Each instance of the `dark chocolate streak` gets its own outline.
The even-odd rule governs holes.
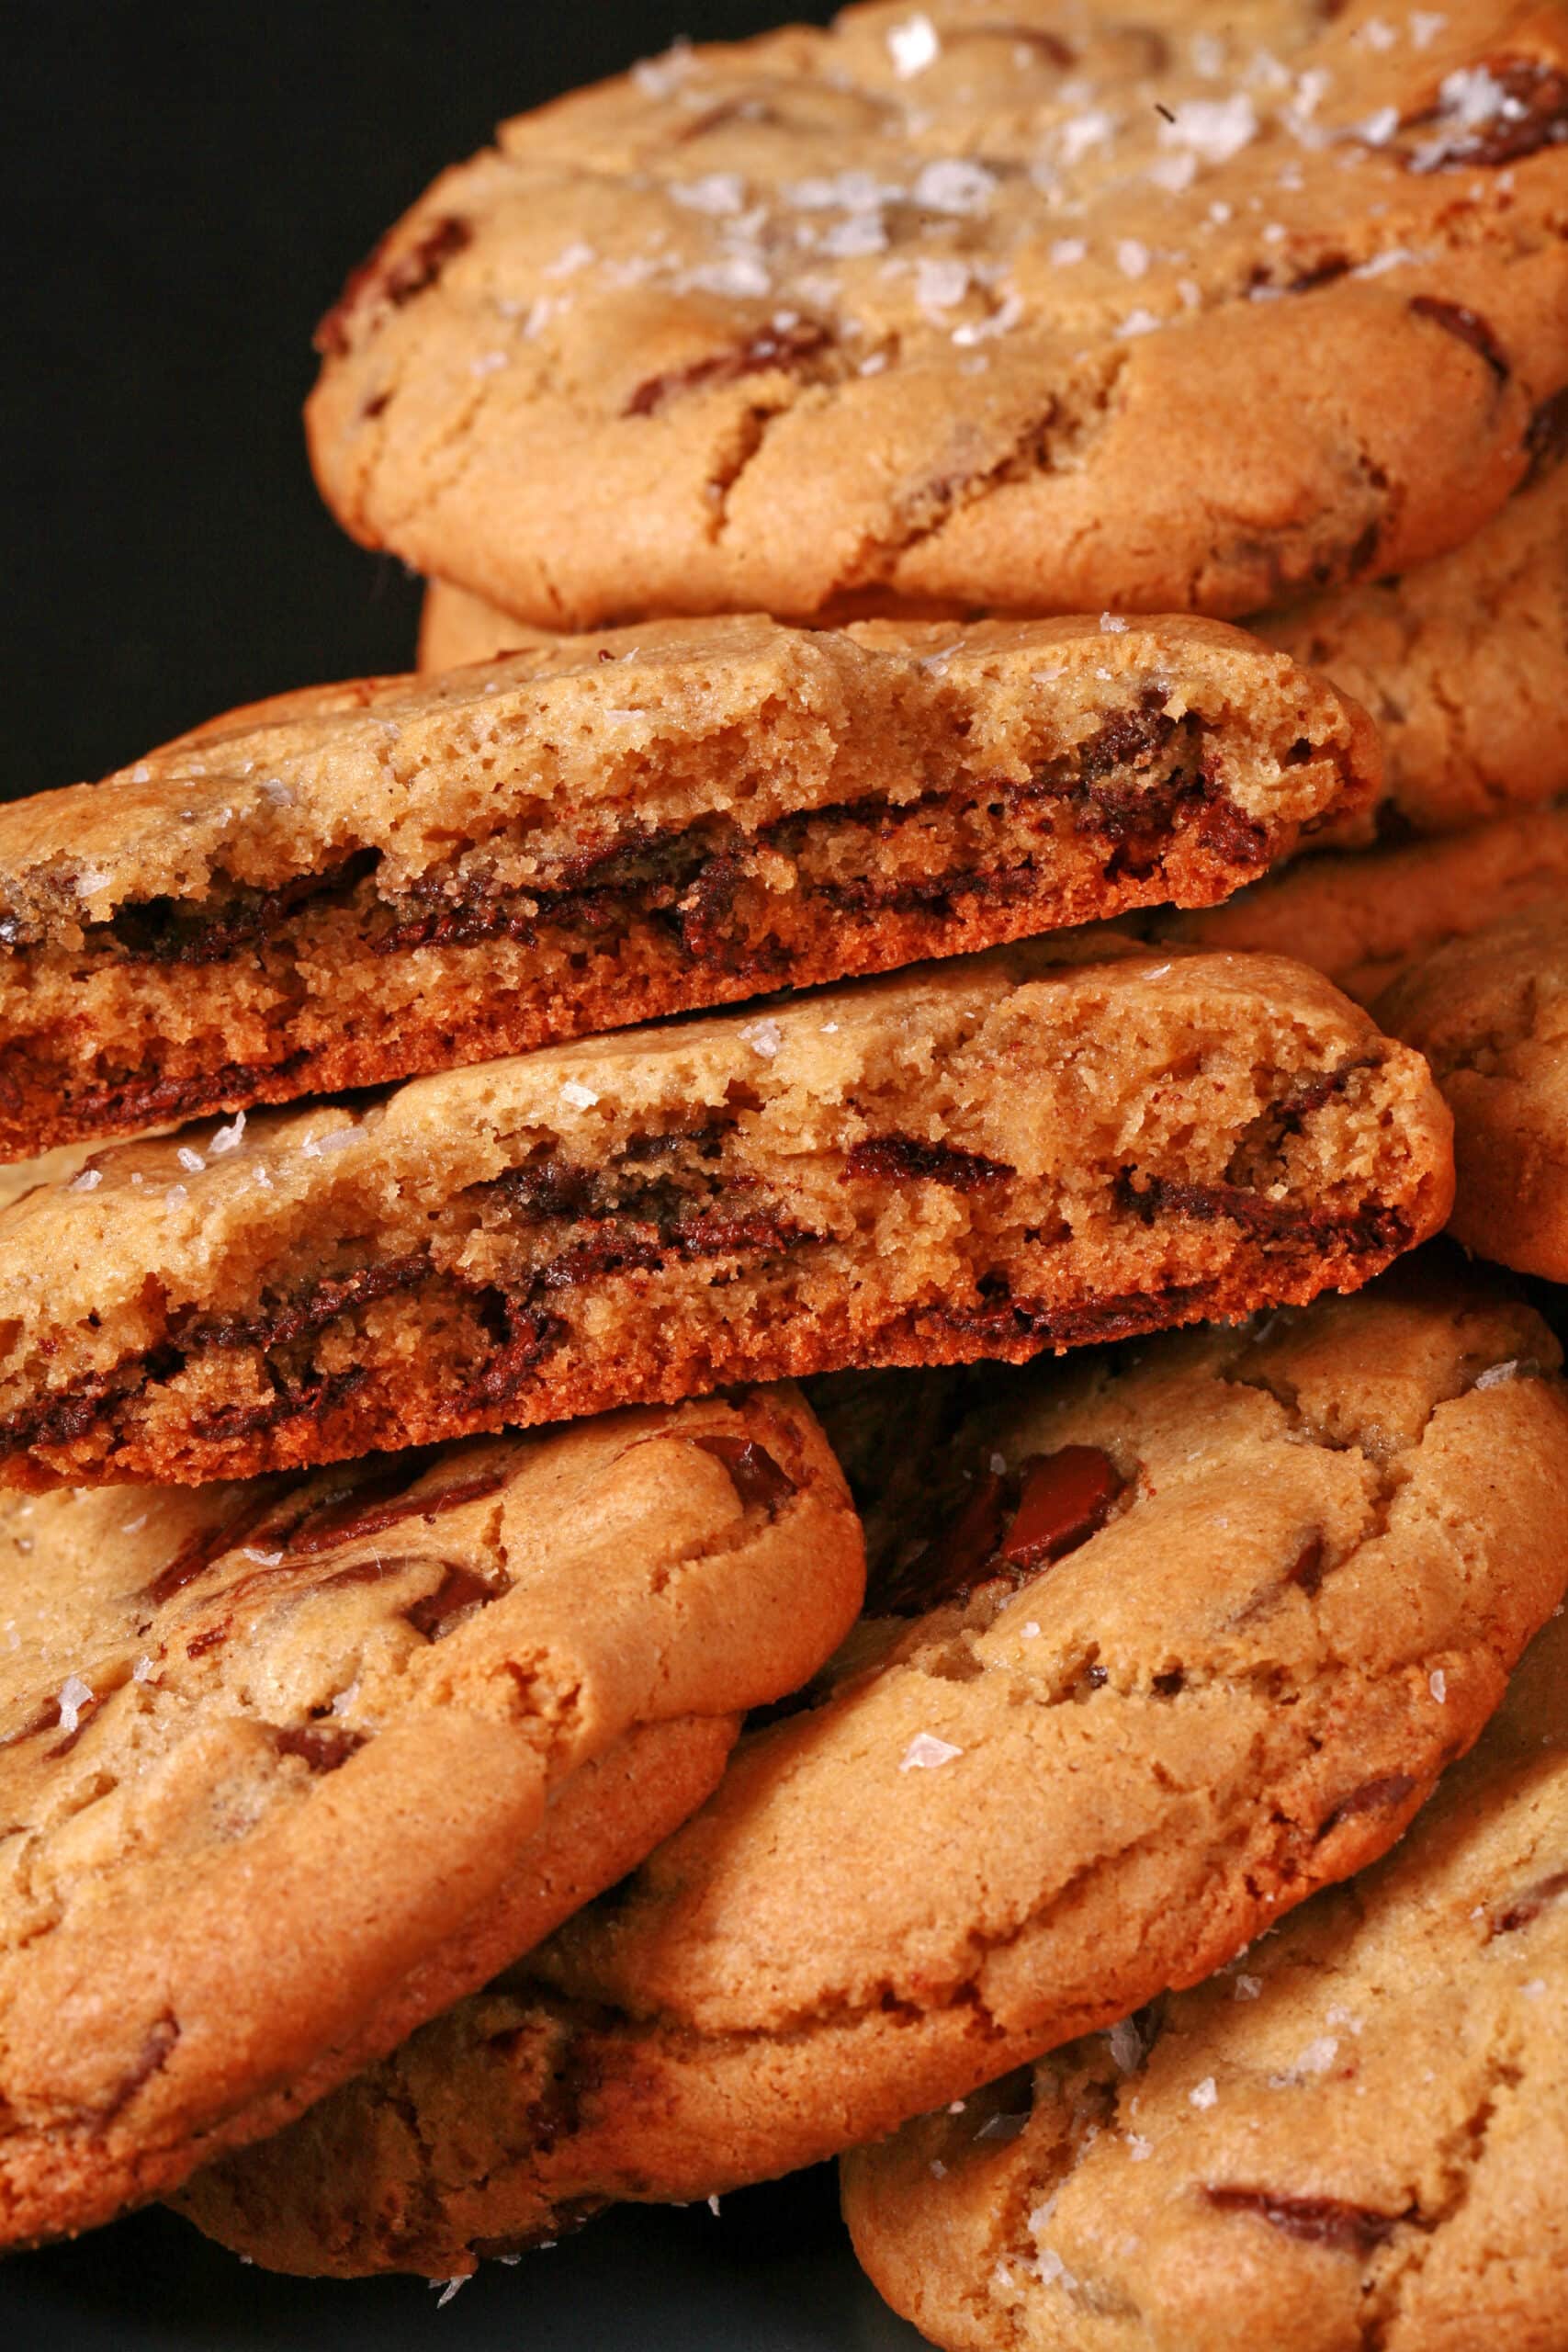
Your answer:
[[[1283,2233],[1300,2241],[1365,2257],[1388,2241],[1404,2215],[1389,2215],[1340,2199],[1318,2196],[1293,2196],[1261,2188],[1208,2185],[1202,2192],[1211,2206],[1221,2211],[1253,2213]]]
[[[846,1157],[840,1181],[848,1182],[863,1178],[882,1182],[930,1181],[964,1194],[1010,1181],[1018,1173],[1011,1165],[942,1143],[932,1143],[896,1133],[865,1140],[852,1148]]]
[[[1128,1170],[1117,1182],[1118,1204],[1150,1225],[1158,1216],[1173,1216],[1201,1222],[1231,1221],[1257,1243],[1308,1247],[1331,1240],[1343,1241],[1358,1253],[1376,1253],[1398,1248],[1409,1229],[1400,1211],[1369,1204],[1349,1216],[1307,1208],[1292,1202],[1277,1202],[1231,1183],[1187,1184],[1156,1177],[1136,1178]]]
[[[192,1418],[197,1439],[229,1442],[302,1417],[323,1419],[340,1408],[370,1375],[364,1366],[329,1374],[275,1364],[270,1351],[292,1346],[373,1300],[411,1290],[442,1289],[468,1306],[491,1344],[486,1367],[451,1398],[457,1410],[478,1410],[511,1397],[569,1329],[549,1304],[563,1293],[609,1275],[719,1258],[772,1256],[819,1239],[767,1202],[746,1199],[746,1180],[698,1168],[708,1199],[694,1199],[672,1179],[636,1175],[637,1166],[660,1160],[671,1139],[716,1153],[706,1128],[696,1138],[637,1139],[616,1162],[589,1173],[550,1158],[525,1164],[465,1198],[558,1221],[565,1245],[529,1272],[517,1291],[436,1271],[424,1250],[329,1278],[248,1314],[210,1315],[192,1306],[175,1315],[159,1347],[46,1395],[0,1425],[0,1453],[70,1444],[151,1381],[170,1381],[196,1350],[255,1349],[275,1394],[260,1404],[223,1406]],[[1148,1226],[1159,1216],[1206,1222],[1226,1218],[1260,1249],[1347,1250],[1359,1257],[1391,1255],[1409,1240],[1408,1223],[1397,1209],[1365,1206],[1348,1217],[1272,1201],[1234,1184],[1196,1186],[1123,1171],[1114,1184],[1117,1207]],[[983,1278],[976,1305],[922,1311],[921,1327],[959,1335],[986,1355],[1133,1336],[1185,1318],[1212,1295],[1202,1283],[1060,1306],[1013,1297],[998,1275]],[[892,1170],[891,1182],[923,1175],[968,1189],[1007,1180],[1005,1165],[954,1151],[954,1163]],[[198,1573],[227,1534],[195,1538],[189,1561],[170,1564],[168,1592]],[[902,1161],[909,1138],[874,1138]]]
[[[293,1728],[273,1727],[272,1743],[279,1755],[295,1757],[303,1760],[313,1774],[325,1774],[336,1770],[366,1744],[367,1735],[340,1724],[321,1721]]]
[[[1544,1877],[1520,1891],[1506,1905],[1492,1914],[1489,1922],[1489,1938],[1519,1931],[1529,1926],[1552,1905],[1568,1895],[1568,1871],[1561,1871]]]
[[[152,2023],[136,2063],[116,2086],[108,2100],[97,2109],[93,2120],[99,2131],[116,2120],[144,2085],[164,2067],[180,2040],[180,2025],[173,2014],[166,2014]]]
[[[831,329],[820,322],[801,321],[791,326],[767,326],[745,342],[706,356],[685,366],[645,379],[631,394],[621,413],[626,418],[644,417],[658,414],[672,399],[688,392],[720,388],[758,373],[778,371],[797,375],[808,370],[809,364],[835,344]]]
[[[1499,385],[1507,384],[1512,373],[1510,361],[1490,325],[1471,308],[1423,294],[1411,299],[1410,309],[1416,314],[1430,322],[1474,350],[1491,369]]]
[[[734,906],[749,858],[766,849],[800,860],[814,841],[864,828],[872,870],[876,844],[936,808],[991,809],[998,817],[1039,808],[1043,839],[1050,839],[1049,810],[1064,810],[1074,832],[1096,844],[1111,881],[1146,880],[1176,841],[1189,837],[1232,875],[1254,873],[1269,861],[1268,829],[1245,815],[1216,785],[1200,718],[1171,719],[1150,689],[1136,707],[1116,714],[1071,754],[1043,763],[1026,782],[978,781],[964,793],[934,791],[897,807],[874,797],[788,815],[750,835],[720,819],[665,831],[633,825],[614,841],[558,860],[527,886],[500,888],[485,876],[435,869],[400,896],[382,898],[373,888],[380,854],[367,849],[268,892],[220,881],[206,900],[150,899],[122,907],[107,923],[86,927],[86,946],[133,965],[189,966],[217,963],[263,947],[310,911],[356,904],[367,952],[376,956],[476,945],[502,936],[532,947],[551,929],[598,939],[640,919],[660,925],[685,961],[762,976],[785,971],[784,950],[735,924]],[[846,882],[803,881],[807,895],[842,915],[950,914],[956,899],[1005,904],[1045,895],[1045,879],[1032,857],[1010,868],[986,863],[898,881],[869,874]],[[136,1106],[151,1120],[180,1109],[179,1091],[139,1091]],[[38,934],[14,925],[8,952],[25,954]],[[231,1089],[241,1100],[248,1071],[236,1065]],[[1150,778],[1156,762],[1169,773]]]
[[[1337,1803],[1324,1819],[1316,1835],[1320,1841],[1346,1820],[1371,1812],[1393,1808],[1404,1803],[1417,1785],[1411,1775],[1397,1773],[1372,1780],[1358,1787]]]
[[[338,300],[319,323],[314,337],[315,348],[325,357],[342,356],[350,349],[353,326],[358,313],[380,303],[398,309],[435,283],[449,260],[472,242],[472,225],[462,217],[449,216],[435,220],[414,244],[392,261],[387,260],[387,239],[348,277]]]

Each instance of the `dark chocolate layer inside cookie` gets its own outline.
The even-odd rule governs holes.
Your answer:
[[[382,853],[367,847],[264,889],[220,876],[200,898],[150,897],[83,929],[62,904],[56,924],[14,920],[0,927],[0,958],[21,980],[0,1053],[0,1149],[131,1129],[243,1104],[350,1086],[750,994],[773,985],[874,969],[1161,901],[1212,903],[1265,867],[1278,844],[1219,783],[1211,727],[1194,713],[1173,718],[1151,689],[1071,753],[1043,762],[1026,781],[968,779],[897,801],[873,797],[795,813],[751,831],[726,814],[677,829],[628,822],[568,854],[536,854],[519,824],[456,852],[408,886],[390,887]],[[79,1017],[95,986],[114,1010],[96,1021]]]
[[[340,1423],[356,1448],[540,1415],[536,1399],[564,1379],[560,1409],[582,1409],[577,1381],[597,1382],[596,1402],[717,1385],[764,1357],[773,1373],[818,1369],[822,1355],[797,1352],[786,1327],[839,1313],[847,1272],[875,1252],[873,1238],[910,1192],[931,1187],[962,1199],[969,1230],[966,1290],[915,1305],[891,1296],[852,1337],[836,1332],[825,1342],[829,1360],[899,1361],[915,1335],[930,1361],[1013,1356],[1158,1329],[1213,1308],[1237,1271],[1269,1272],[1270,1295],[1291,1289],[1291,1269],[1368,1272],[1409,1243],[1409,1218],[1384,1200],[1320,1200],[1283,1178],[1285,1146],[1329,1109],[1368,1064],[1359,1058],[1341,1069],[1280,1077],[1271,1108],[1239,1133],[1223,1181],[1127,1165],[1102,1170],[1098,1215],[1116,1247],[1159,1246],[1162,1271],[1132,1288],[1062,1281],[1076,1251],[1073,1216],[1052,1185],[987,1156],[894,1133],[863,1140],[814,1170],[804,1215],[748,1166],[737,1110],[689,1128],[633,1136],[594,1166],[540,1145],[495,1180],[457,1193],[429,1215],[418,1247],[395,1247],[383,1233],[311,1230],[251,1303],[227,1309],[169,1307],[158,1344],[42,1393],[0,1423],[0,1456],[86,1446],[96,1455],[136,1448],[166,1419],[183,1426],[196,1447],[242,1447],[298,1424]],[[632,1375],[599,1365],[592,1316],[613,1300]],[[1168,1238],[1186,1233],[1224,1279],[1186,1278]],[[819,1328],[800,1347],[820,1350]]]

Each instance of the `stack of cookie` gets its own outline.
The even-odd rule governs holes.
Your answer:
[[[169,2195],[211,2235],[281,2269],[460,2277],[626,2199],[687,2201],[842,2153],[855,2243],[887,2295],[947,2345],[1256,2342],[1258,2307],[1313,2345],[1550,2341],[1568,2274],[1560,2013],[1568,1978],[1568,1394],[1556,1340],[1568,1231],[1568,10],[1494,0],[1398,16],[1297,5],[904,8],[875,4],[834,27],[668,57],[506,130],[394,229],[326,324],[311,436],[322,488],[348,527],[432,573],[421,675],[295,693],[219,718],[106,779],[0,811],[0,1146],[19,1168],[0,1220],[0,1780],[10,1811],[0,1932],[0,2233],[22,2244]]]

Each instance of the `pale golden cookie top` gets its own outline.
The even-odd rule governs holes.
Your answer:
[[[897,2307],[953,2352],[1105,2352],[1105,2348],[1274,2342],[1329,2352],[1426,2352],[1438,2343],[1540,2344],[1558,2340],[1568,2242],[1562,2199],[1568,2131],[1568,1623],[1560,1612],[1532,1645],[1497,1715],[1386,1862],[1314,1900],[1205,1984],[1053,2055],[1028,2082],[1015,2078],[845,2162],[846,2209],[863,2260]]]
[[[355,535],[530,619],[577,626],[641,612],[765,608],[800,617],[892,596],[1038,609],[1258,609],[1293,591],[1395,571],[1466,537],[1562,443],[1568,367],[1568,260],[1560,226],[1568,170],[1568,18],[1554,0],[1453,0],[1442,9],[1255,0],[1239,9],[1152,0],[1129,22],[1078,5],[877,2],[821,30],[795,27],[736,47],[685,48],[500,129],[497,145],[445,173],[352,279],[320,335],[326,364],[309,409],[313,459],[327,499]]]
[[[790,1688],[818,1663],[855,1612],[863,1581],[861,1536],[830,1452],[796,1393],[780,1388],[354,1465],[310,1480],[53,1496],[0,1506],[0,1782],[8,1833],[0,1848],[0,2240],[78,2226],[182,2175],[236,2112],[329,2063],[389,2003],[406,2018],[410,1980],[495,1901],[563,1785],[642,1726],[738,1713]]]

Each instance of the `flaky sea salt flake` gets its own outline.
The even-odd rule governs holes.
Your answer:
[[[94,1696],[92,1689],[79,1675],[73,1673],[67,1676],[58,1696],[59,1727],[68,1736],[75,1735],[79,1728],[82,1711],[92,1703]]]
[[[577,1080],[568,1080],[562,1083],[559,1091],[562,1101],[574,1109],[587,1109],[594,1106],[600,1100],[599,1094],[592,1089]]]
[[[244,1133],[246,1123],[246,1114],[243,1109],[237,1112],[231,1124],[220,1126],[209,1140],[209,1158],[223,1157],[239,1148]]]
[[[1218,2093],[1215,2079],[1211,2075],[1202,2079],[1189,2094],[1190,2103],[1195,2108],[1201,2109],[1212,2109],[1217,2102]]]
[[[888,28],[886,41],[896,75],[900,79],[910,79],[926,71],[935,61],[941,51],[940,38],[930,17],[922,12],[918,12]]]
[[[962,1748],[933,1735],[922,1732],[915,1736],[908,1744],[899,1763],[900,1771],[939,1768],[962,1756]]]

